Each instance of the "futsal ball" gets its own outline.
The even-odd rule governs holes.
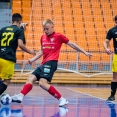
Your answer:
[[[3,94],[1,97],[1,103],[4,105],[9,105],[11,103],[12,99],[9,94]]]

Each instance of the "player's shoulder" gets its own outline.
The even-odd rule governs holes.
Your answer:
[[[19,31],[23,30],[22,29],[15,25],[12,25],[4,27],[0,30],[4,30],[2,31],[6,30],[9,31],[13,31],[13,32],[18,30]]]
[[[14,28],[14,30],[22,31],[24,30],[16,25],[12,25],[10,26]]]
[[[47,35],[45,34],[44,34],[40,37],[43,38]]]
[[[54,36],[60,38],[66,37],[64,35],[58,32],[56,32],[55,31]]]
[[[58,32],[55,32],[55,35],[59,36],[63,36],[64,35]]]
[[[115,26],[111,28],[108,30],[112,32],[116,30],[117,30],[117,27]]]
[[[4,26],[6,27],[2,27],[1,30],[1,31],[7,28],[9,28],[9,26]]]

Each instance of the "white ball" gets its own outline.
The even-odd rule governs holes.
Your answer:
[[[3,94],[1,97],[1,103],[4,105],[9,105],[11,103],[12,99],[9,94]]]

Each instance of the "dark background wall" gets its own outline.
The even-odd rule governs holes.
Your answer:
[[[0,2],[10,2],[10,0],[0,0]]]

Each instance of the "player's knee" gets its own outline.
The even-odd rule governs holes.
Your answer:
[[[39,84],[40,87],[44,87],[47,83],[48,82],[44,79],[40,79]]]
[[[34,75],[30,75],[27,80],[27,83],[29,83],[33,84],[36,80],[35,76]]]
[[[6,80],[6,79],[2,82],[8,86],[10,84],[10,80]]]
[[[112,81],[117,82],[117,72],[115,72],[114,74],[113,72],[113,77]]]
[[[42,87],[44,86],[44,82],[43,81],[39,81],[39,86]]]

